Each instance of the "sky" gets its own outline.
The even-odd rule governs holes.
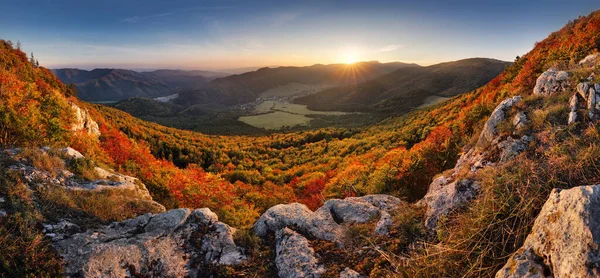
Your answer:
[[[89,69],[101,67],[139,69],[171,68],[216,70],[269,66],[299,66],[376,60],[382,62],[398,61],[426,65],[472,57],[487,57],[510,61],[532,49],[535,42],[542,40],[550,33],[559,29],[571,20],[600,8],[600,0],[533,0],[475,1],[471,0],[369,1],[263,1],[103,0],[99,1],[77,0],[0,0],[0,38],[20,42],[24,51],[34,53],[41,65],[51,68],[72,67]]]

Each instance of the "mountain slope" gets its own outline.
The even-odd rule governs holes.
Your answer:
[[[444,63],[420,68],[400,69],[391,73],[357,85],[333,88],[311,95],[295,99],[295,103],[304,104],[315,110],[368,110],[404,112],[408,111],[423,104],[426,98],[434,96],[445,97],[451,97],[474,89],[484,85],[503,71],[510,63],[492,59],[478,58],[474,58]]]
[[[341,64],[323,65],[316,65],[305,67],[292,67],[262,68],[258,70],[242,74],[230,76],[213,80],[206,87],[201,89],[182,92],[176,102],[183,105],[190,105],[211,103],[225,105],[241,104],[253,101],[262,93],[270,89],[292,83],[298,83],[308,85],[336,86],[348,84],[354,84],[365,81],[401,68],[418,68],[419,66],[414,64],[367,62],[361,62],[350,65]]]
[[[95,69],[91,71],[76,69],[53,69],[53,73],[66,84],[74,83],[77,88],[79,97],[84,100],[93,101],[112,101],[126,99],[132,97],[157,97],[166,95],[176,90],[202,87],[212,79],[223,76],[225,74],[203,71],[163,70],[159,70],[148,72],[138,72],[130,70],[118,69]]]
[[[248,250],[249,261],[237,266],[216,266],[194,270],[224,276],[271,276],[300,254],[324,276],[337,276],[348,267],[363,275],[378,277],[398,276],[419,277],[492,277],[524,242],[530,230],[547,232],[534,226],[534,221],[553,188],[563,189],[600,181],[600,151],[596,144],[600,138],[600,126],[589,88],[585,103],[574,93],[583,81],[600,84],[598,64],[583,66],[578,62],[600,48],[600,10],[567,24],[563,29],[550,35],[485,86],[454,98],[442,104],[413,111],[402,117],[392,117],[375,126],[358,130],[330,129],[263,136],[210,136],[166,127],[140,120],[114,108],[78,102],[98,123],[102,136],[89,138],[79,133],[62,136],[69,128],[70,115],[63,114],[68,102],[76,100],[67,96],[67,88],[44,69],[29,65],[25,54],[4,43],[0,45],[0,77],[1,147],[26,146],[37,148],[49,143],[61,147],[72,145],[86,156],[127,174],[139,177],[155,200],[168,207],[211,208],[223,222],[241,228],[236,232],[222,225],[217,231],[236,233],[236,242]],[[1,159],[0,167],[8,173],[0,176],[1,214],[0,244],[9,248],[0,248],[0,273],[44,276],[38,264],[49,277],[60,272],[60,257],[48,249],[51,244],[42,231],[43,224],[59,225],[60,218],[49,218],[41,212],[67,211],[69,216],[109,215],[107,223],[122,215],[117,202],[102,202],[95,198],[78,198],[48,190],[56,187],[33,178],[35,194],[25,188],[27,181],[20,180],[20,168],[8,168]],[[354,208],[343,201],[329,199],[374,194],[390,194],[405,200],[401,207],[385,214],[358,198],[346,198],[367,208],[365,215],[380,215],[378,222],[391,222],[389,239],[373,233],[373,221],[345,225],[347,219],[361,221],[362,213],[343,211],[339,207]],[[437,233],[430,234],[424,224],[430,204],[412,203],[425,196],[429,188],[441,188],[442,204],[460,204],[437,221]],[[551,225],[578,226],[579,235],[595,235],[600,231],[580,229],[579,223],[596,223],[595,218],[579,221],[585,215],[580,208],[597,207],[596,196],[591,203],[573,202],[569,207],[577,211],[566,214],[554,210],[547,217]],[[559,258],[527,248],[524,258],[518,254],[519,263],[532,258],[535,268],[525,268],[524,274],[540,270],[544,276],[560,275],[552,266]],[[578,246],[594,252],[570,263],[597,271],[597,243],[590,241],[574,241],[570,241],[546,246]],[[103,231],[127,229],[126,237],[144,231],[149,215],[104,227]],[[180,261],[184,253],[170,253],[140,269],[114,262],[113,267],[142,274],[161,269],[160,260],[172,258]],[[338,244],[301,234],[336,233],[345,228],[343,248]],[[189,217],[188,209],[174,215],[162,214],[162,222],[175,229]],[[540,81],[555,92],[547,95],[533,94],[537,78],[562,70],[567,72]],[[52,171],[62,170],[45,157],[27,162]],[[203,240],[211,230],[203,228],[184,235]],[[82,173],[93,164],[82,162],[69,166]],[[276,242],[256,237],[275,229]],[[92,230],[87,235],[100,242],[103,235]],[[579,116],[579,122],[568,124],[570,112]],[[581,104],[568,107],[574,94]],[[522,114],[530,120],[518,127]],[[557,237],[542,237],[544,242],[557,241]],[[77,231],[80,239],[87,240],[85,231]],[[556,233],[566,230],[554,229],[548,234],[566,237]],[[516,150],[506,157],[503,149],[511,150],[514,145]],[[514,271],[515,263],[508,263],[507,272]],[[16,129],[18,133],[6,132],[5,126]],[[540,252],[553,252],[561,249],[545,248]],[[455,195],[470,192],[468,199]],[[255,222],[261,213],[266,213],[262,220]],[[205,222],[216,223],[216,216]],[[292,249],[304,252],[280,252]],[[178,246],[167,243],[159,247]]]

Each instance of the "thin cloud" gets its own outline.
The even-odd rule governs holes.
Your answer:
[[[378,52],[389,52],[397,50],[404,47],[406,45],[398,44],[394,44],[392,45],[388,45],[383,47],[378,50]]]
[[[174,14],[174,12],[168,12],[164,13],[156,14],[144,16],[135,16],[123,19],[122,22],[132,23],[136,23],[145,20],[155,18],[165,17],[170,16]]]

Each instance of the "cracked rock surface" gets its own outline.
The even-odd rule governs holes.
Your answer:
[[[581,186],[565,190],[554,189],[551,193],[535,221],[531,232],[526,239],[522,247],[511,257],[503,268],[496,274],[496,278],[521,277],[600,277],[600,184],[590,186]]]
[[[136,275],[169,277],[196,276],[195,266],[199,263],[220,264],[237,264],[246,259],[241,249],[235,245],[233,239],[234,229],[219,221],[214,213],[207,209],[190,210],[186,209],[177,209],[158,214],[147,214],[121,222],[115,222],[107,226],[72,235],[57,241],[53,244],[63,259],[66,276],[101,277],[120,277]],[[199,238],[201,243],[196,243]]]

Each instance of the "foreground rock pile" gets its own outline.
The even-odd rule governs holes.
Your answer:
[[[195,266],[200,263],[219,264],[237,264],[246,259],[240,248],[236,246],[233,240],[234,229],[219,221],[216,215],[208,209],[191,210],[187,209],[178,209],[159,214],[146,214],[139,217],[121,222],[115,222],[108,226],[72,235],[64,235],[53,244],[65,261],[65,274],[69,276],[100,277],[117,277],[136,276],[153,277],[157,276],[166,277],[182,277],[187,276],[196,277]]]
[[[139,201],[145,203],[154,208],[154,211],[165,211],[164,206],[152,200],[149,192],[145,185],[136,178],[121,174],[113,171],[98,167],[94,167],[94,173],[97,178],[90,181],[77,176],[73,173],[66,169],[53,169],[55,173],[35,167],[25,160],[17,158],[15,162],[7,168],[20,174],[30,187],[45,186],[55,186],[70,190],[98,191],[105,190],[117,190],[134,192],[134,194]],[[65,148],[57,149],[44,148],[32,151],[38,152],[42,155],[49,155],[49,153],[55,153],[62,157],[63,164],[68,164],[70,160],[84,159],[84,156],[79,152],[69,147]],[[21,149],[7,149],[2,152],[11,158],[15,159],[22,151]]]
[[[397,209],[404,203],[400,199],[387,195],[369,195],[361,197],[351,197],[343,199],[333,199],[326,201],[322,207],[313,212],[304,205],[297,203],[277,205],[266,211],[254,225],[254,230],[258,236],[265,237],[270,233],[276,233],[276,263],[278,271],[280,277],[319,277],[325,270],[323,266],[318,264],[318,260],[310,247],[306,238],[326,240],[340,244],[346,224],[357,223],[365,223],[378,218],[374,233],[385,235],[392,223],[391,214],[392,210]],[[347,273],[354,273],[350,268]]]
[[[522,247],[511,257],[507,263],[497,274],[496,278],[521,277],[600,277],[600,184],[591,186],[581,186],[566,190],[554,189],[539,214],[530,233]]]
[[[525,135],[515,138],[511,136],[499,137],[498,127],[501,122],[508,120],[509,111],[522,99],[519,95],[502,101],[494,110],[485,125],[479,137],[477,144],[459,158],[454,168],[448,172],[434,179],[430,185],[427,194],[419,203],[427,208],[425,224],[432,234],[436,230],[439,219],[454,209],[463,205],[476,196],[480,187],[477,181],[471,177],[478,171],[484,167],[508,161],[527,149],[529,143],[534,139],[530,136]],[[516,114],[512,120],[513,127],[517,130],[524,128],[529,122],[525,113],[521,111]],[[466,168],[468,173],[466,177],[460,173]]]

